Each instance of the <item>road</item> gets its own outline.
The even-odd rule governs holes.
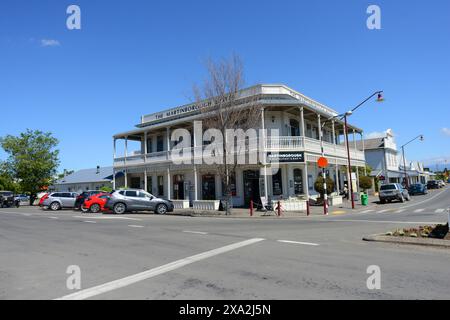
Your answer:
[[[374,205],[350,214],[294,218],[202,218],[137,214],[120,216],[108,215],[85,215],[71,211],[51,212],[29,207],[14,209],[0,209],[0,299],[221,299],[450,299],[450,250],[427,247],[364,242],[362,236],[428,223],[444,223],[448,220],[446,210],[450,205],[450,186],[423,196],[414,197],[411,202],[403,204]],[[371,264],[381,268],[381,290],[369,290],[366,285],[367,269]],[[81,269],[81,290],[75,291],[67,289],[67,268],[74,265]]]

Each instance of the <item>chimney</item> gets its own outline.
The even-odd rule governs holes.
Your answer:
[[[96,174],[99,174],[100,172],[100,166],[97,166],[96,169]]]

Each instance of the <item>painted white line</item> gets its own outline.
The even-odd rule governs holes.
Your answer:
[[[128,225],[128,227],[137,228],[144,228],[144,226],[140,225]]]
[[[390,211],[393,209],[387,209],[379,211],[376,213],[385,213]]]
[[[402,209],[395,211],[395,213],[400,213],[405,211],[407,209]]]
[[[60,218],[52,216],[51,216],[47,217],[50,219],[55,219],[55,220]]]
[[[419,213],[425,211],[425,209],[417,209],[413,211],[415,212],[413,213]]]
[[[193,231],[186,230],[182,232],[187,233],[198,234],[205,235],[209,234],[207,232]]]
[[[347,219],[341,219],[343,220],[329,220],[327,221],[340,222],[351,222],[378,223],[397,224],[432,224],[430,225],[439,224],[444,224],[447,222],[430,222],[432,221],[424,222],[402,221],[396,221],[368,220]]]
[[[84,221],[82,222],[94,224],[98,222],[95,221]]]
[[[368,213],[376,211],[371,209],[370,210],[366,210],[361,212],[362,213]]]
[[[90,215],[89,219],[107,220],[127,220],[138,221],[142,221],[142,219],[133,218],[125,217],[109,217],[105,216],[97,217],[93,216],[91,217]],[[88,216],[71,216],[74,218],[85,218]]]
[[[276,240],[281,243],[296,244],[312,246],[318,246],[320,245],[316,243],[302,242],[286,240]]]
[[[438,209],[434,212],[437,213],[441,213],[445,212],[445,209]]]
[[[254,238],[215,249],[182,259],[173,262],[162,266],[158,267],[133,275],[97,286],[90,288],[71,294],[62,297],[55,300],[82,300],[124,287],[177,269],[196,262],[215,256],[235,250],[239,248],[254,244],[266,240],[261,238]]]

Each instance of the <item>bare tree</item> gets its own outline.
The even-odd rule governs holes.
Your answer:
[[[248,151],[249,137],[245,136],[244,151],[238,136],[233,136],[234,142],[227,141],[227,133],[230,130],[242,132],[247,132],[248,129],[257,128],[260,121],[261,111],[261,107],[258,103],[259,97],[252,92],[243,92],[245,81],[242,61],[237,55],[233,55],[231,58],[214,61],[210,59],[206,62],[207,73],[208,75],[201,88],[194,86],[194,92],[197,103],[206,103],[207,107],[201,109],[202,115],[202,125],[204,129],[215,129],[220,131],[224,140],[221,144],[222,152],[217,156],[221,157],[221,162],[213,165],[215,172],[220,176],[225,188],[226,210],[227,214],[231,214],[232,202],[232,181],[235,176],[238,163],[237,159],[237,155],[241,155]]]

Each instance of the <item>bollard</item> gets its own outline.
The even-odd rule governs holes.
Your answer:
[[[307,216],[310,216],[310,208],[309,199],[306,203],[307,209]]]
[[[278,208],[277,206],[278,217],[282,216],[281,215],[281,205],[280,201],[277,202]]]
[[[254,209],[253,204],[253,200],[251,200],[250,203],[250,217],[254,216],[253,215],[253,207]]]

